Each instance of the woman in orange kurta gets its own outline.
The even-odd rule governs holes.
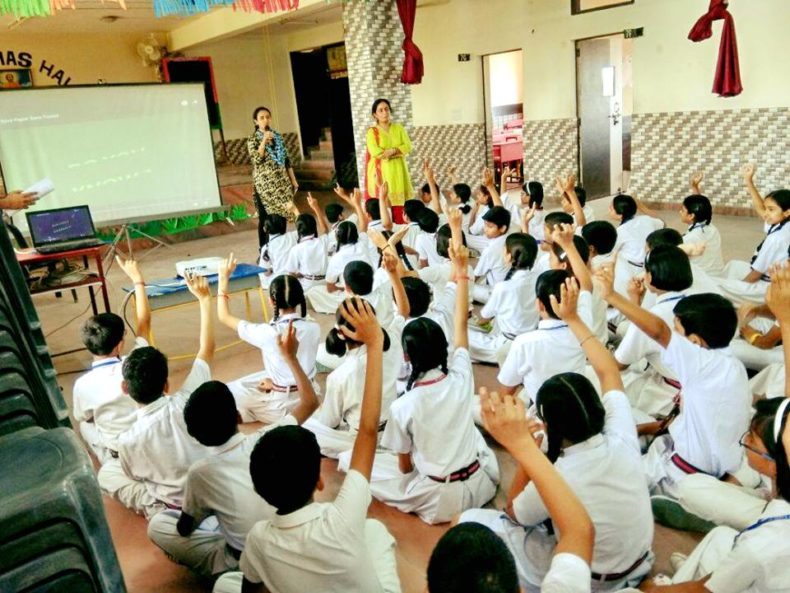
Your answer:
[[[391,121],[391,108],[388,99],[378,99],[373,103],[372,114],[377,123],[367,131],[366,145],[367,149],[366,160],[366,190],[368,198],[379,198],[379,178],[388,184],[388,196],[392,207],[393,221],[403,223],[402,210],[405,200],[412,198],[414,193],[405,158],[411,150],[411,142],[403,126]]]

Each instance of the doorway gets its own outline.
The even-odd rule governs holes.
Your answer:
[[[631,118],[633,105],[632,40],[624,38],[623,33],[576,41],[577,82],[577,112],[579,131],[579,164],[580,180],[587,192],[588,200],[627,191],[630,178],[631,158]]]
[[[358,183],[356,169],[356,160],[349,86],[344,43],[339,43],[290,53],[290,58],[294,85],[300,136],[305,157],[297,172],[300,182],[307,181],[306,188],[321,188],[331,186],[334,181],[345,187],[355,187]]]
[[[523,184],[523,162],[524,158],[523,141],[523,53],[521,49],[487,55],[483,56],[484,99],[485,107],[486,139],[489,165],[493,167],[495,172],[495,180],[499,182],[503,166],[508,165],[513,173],[505,184],[511,186]],[[506,187],[499,190],[506,191]]]

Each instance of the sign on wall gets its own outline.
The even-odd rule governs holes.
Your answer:
[[[22,69],[29,69],[36,74],[44,76],[53,81],[59,86],[65,86],[70,83],[71,77],[67,76],[62,68],[58,68],[54,63],[44,59],[39,60],[34,58],[30,52],[24,51],[0,50],[0,67],[7,69],[15,68]]]

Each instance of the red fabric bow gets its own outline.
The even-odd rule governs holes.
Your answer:
[[[424,73],[423,57],[420,50],[412,39],[416,9],[417,0],[397,0],[397,6],[405,37],[402,47],[405,53],[404,62],[401,79],[404,84],[420,84]]]
[[[716,20],[724,20],[717,64],[712,91],[722,97],[729,97],[739,95],[743,90],[740,77],[738,54],[734,20],[727,8],[728,0],[711,0],[708,12],[697,21],[689,33],[688,38],[695,43],[712,37],[712,23]]]

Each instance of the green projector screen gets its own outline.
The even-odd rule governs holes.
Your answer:
[[[24,189],[46,176],[52,179],[55,189],[29,209],[38,210],[88,204],[97,227],[112,221],[129,221],[159,215],[164,219],[175,213],[196,212],[221,205],[203,84],[182,84],[120,85],[13,90],[0,92],[0,165],[7,190]],[[25,231],[25,216],[16,215],[13,221]]]

